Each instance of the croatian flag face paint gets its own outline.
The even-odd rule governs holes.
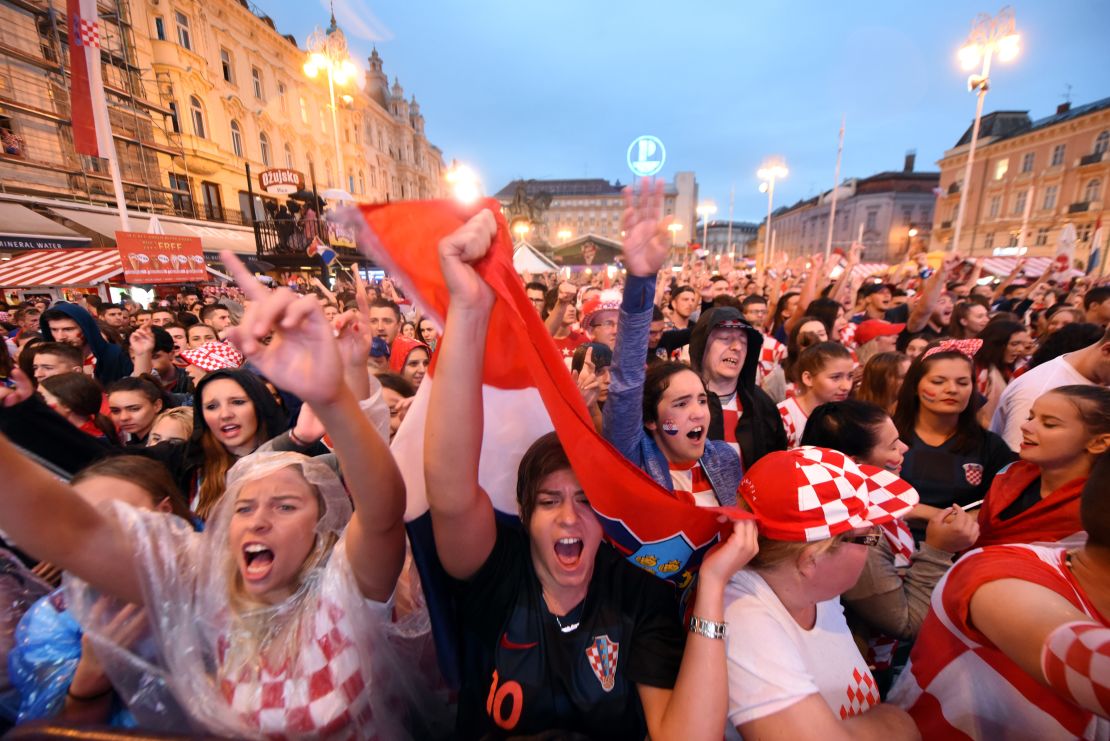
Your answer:
[[[674,421],[668,419],[663,421],[661,425],[661,428],[664,433],[671,436],[676,436],[680,430]]]

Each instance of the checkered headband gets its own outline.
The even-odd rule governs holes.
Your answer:
[[[195,348],[181,352],[180,357],[190,364],[198,367],[206,371],[213,371],[223,369],[240,367],[244,363],[245,357],[228,343],[211,341]]]
[[[748,472],[741,483],[740,492],[758,520],[761,533],[768,538],[790,542],[813,542],[828,539],[851,530],[869,528],[905,515],[919,500],[917,492],[893,473],[870,466],[860,466],[839,451],[811,446],[805,446],[786,451],[774,452],[763,457]]]

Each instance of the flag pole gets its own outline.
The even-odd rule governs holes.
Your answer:
[[[834,176],[834,182],[829,220],[829,226],[825,251],[825,256],[826,260],[829,258],[834,234],[834,229],[839,187],[839,176],[841,165],[846,119],[846,115],[842,115],[842,122],[839,130],[838,147]]]

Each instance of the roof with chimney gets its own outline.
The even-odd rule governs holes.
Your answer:
[[[1035,120],[1031,119],[1028,111],[995,111],[981,118],[979,138],[984,139],[988,138],[997,141],[1021,135],[1110,108],[1110,96],[1081,106],[1073,106],[1069,103],[1060,104],[1054,114]],[[970,143],[973,126],[969,126],[954,147],[959,147]]]
[[[511,182],[499,191],[495,197],[501,199],[514,197],[519,186],[523,185],[527,196],[534,196],[542,194],[549,194],[554,197],[567,196],[582,196],[613,195],[620,194],[624,187],[619,180],[612,184],[601,178],[591,179],[564,179],[546,180],[530,179],[526,180],[518,179]]]

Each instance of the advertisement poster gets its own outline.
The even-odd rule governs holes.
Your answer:
[[[130,284],[153,284],[202,282],[208,278],[200,238],[196,237],[117,231],[116,236],[120,259],[124,269],[124,281]]]

